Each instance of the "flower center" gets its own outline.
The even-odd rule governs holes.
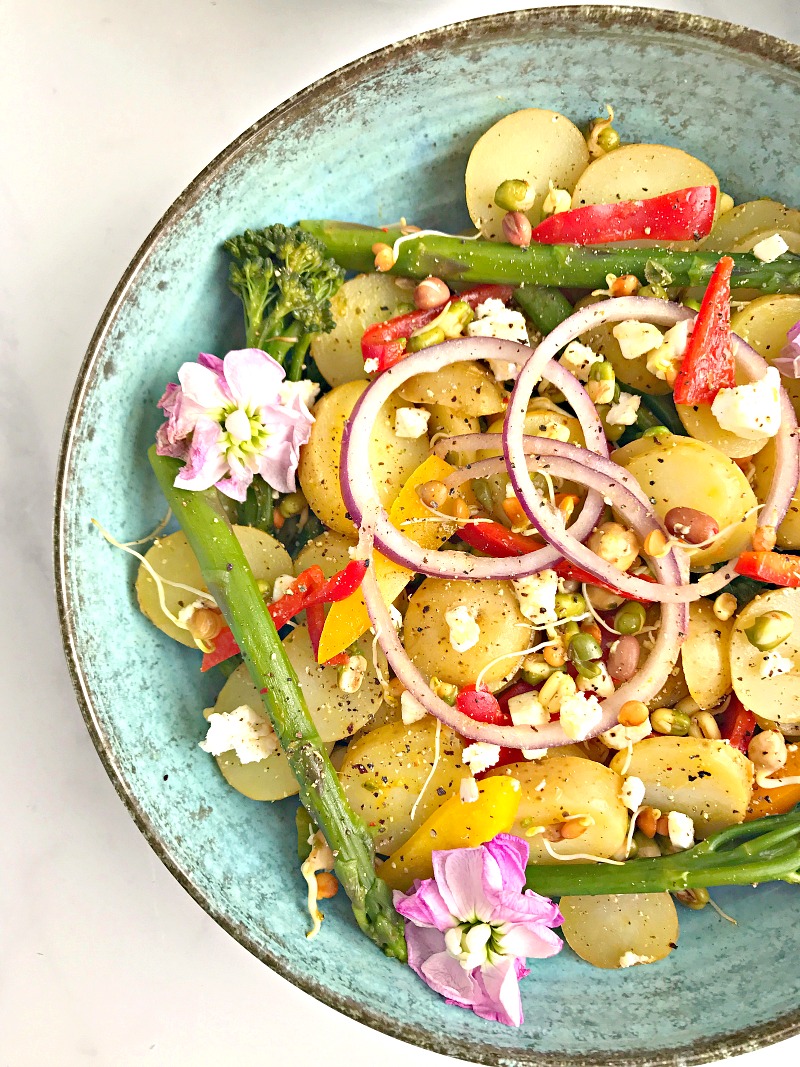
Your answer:
[[[491,924],[475,920],[471,922],[463,922],[445,931],[445,943],[448,953],[459,961],[464,969],[469,971],[488,962],[491,956],[502,956],[507,954],[503,944],[503,924]]]
[[[255,472],[258,467],[258,457],[265,447],[270,432],[263,423],[258,413],[251,413],[247,408],[231,407],[221,412],[219,420],[225,432],[221,444],[229,465],[247,467]]]

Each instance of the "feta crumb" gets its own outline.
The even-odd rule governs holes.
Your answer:
[[[621,955],[619,962],[619,968],[628,968],[636,965],[654,963],[656,957],[637,954],[629,950]]]
[[[555,598],[558,591],[558,576],[554,570],[543,570],[537,574],[511,581],[519,603],[520,612],[524,617],[538,626],[545,626],[557,622],[558,618],[555,608]]]
[[[781,419],[780,388],[781,384],[779,371],[773,367],[769,367],[764,377],[759,381],[720,390],[711,405],[711,410],[720,427],[748,440],[763,441],[779,432]]]
[[[479,798],[479,789],[478,784],[474,777],[467,777],[461,779],[459,792],[462,803],[471,803],[476,802]]]
[[[758,259],[765,263],[770,263],[776,260],[788,250],[789,246],[781,235],[776,233],[762,240],[753,246],[752,252]]]
[[[369,357],[364,362],[364,371],[368,374],[372,374],[377,373],[379,365],[378,357]]]
[[[692,819],[684,813],[677,811],[669,811],[668,816],[668,833],[671,844],[677,849],[689,849],[695,844],[694,825]]]
[[[393,605],[389,605],[388,611],[392,624],[396,630],[399,630],[403,624],[403,617],[400,611]]]
[[[526,725],[535,726],[544,725],[548,723],[550,719],[549,713],[545,711],[536,692],[528,692],[511,698],[508,702],[508,708],[513,725],[518,726]]]
[[[401,710],[401,717],[404,725],[411,725],[421,720],[426,716],[427,712],[423,705],[409,692],[404,690],[401,694],[400,702]]]
[[[480,638],[481,630],[476,618],[478,611],[477,605],[469,606],[461,604],[445,613],[445,620],[449,629],[449,640],[452,648],[459,653],[464,653],[476,645]]]
[[[500,755],[500,746],[484,742],[474,742],[463,749],[462,760],[469,768],[473,775],[483,772],[497,763]]]
[[[287,593],[295,580],[294,575],[282,574],[275,579],[273,587],[272,602],[274,603]]]
[[[640,726],[625,726],[618,724],[600,735],[600,739],[606,747],[616,750],[623,750],[630,744],[635,744],[649,736],[652,731],[649,716]]]
[[[396,436],[401,438],[414,439],[422,437],[427,431],[428,421],[430,417],[430,412],[423,408],[411,407],[400,407],[396,410],[394,430]]]
[[[562,702],[560,710],[560,723],[566,735],[573,740],[580,741],[587,737],[594,727],[598,725],[602,718],[602,710],[596,696],[577,693]]]
[[[794,664],[792,660],[781,655],[776,651],[764,652],[760,670],[760,678],[767,679],[790,673],[794,668]]]
[[[567,345],[558,361],[560,365],[570,372],[582,382],[587,382],[589,378],[589,371],[593,365],[603,361],[603,356],[597,353],[590,347],[577,341],[572,341]]]
[[[208,730],[206,738],[199,743],[199,747],[210,754],[216,756],[233,751],[243,765],[262,761],[279,750],[278,739],[272,726],[268,719],[252,709],[249,705],[242,705],[229,712],[221,713],[213,713],[208,716]]]
[[[290,407],[295,399],[299,399],[306,408],[311,409],[320,391],[319,384],[310,380],[302,379],[296,382],[292,381],[283,381],[278,388],[278,394],[281,404]]]
[[[340,668],[338,674],[338,689],[345,694],[353,694],[360,690],[367,668],[367,661],[365,657],[360,655],[353,655],[348,658],[347,664]]]
[[[646,360],[646,369],[656,377],[673,385],[686,351],[694,323],[690,318],[680,321],[664,333],[661,345],[647,353]]]
[[[635,812],[640,808],[644,800],[646,790],[645,785],[641,778],[634,776],[628,776],[624,778],[621,790],[621,798],[630,811]]]
[[[467,336],[485,336],[508,340],[527,345],[529,340],[525,319],[521,312],[506,307],[501,300],[492,298],[478,305],[475,310],[475,317],[466,327]]]
[[[610,406],[606,418],[607,425],[631,426],[636,422],[638,411],[641,401],[641,397],[621,392],[618,402]]]
[[[580,676],[576,679],[578,691],[594,693],[600,697],[605,698],[609,697],[614,694],[615,688],[614,683],[610,676],[604,663],[601,661],[595,663],[599,669],[598,674],[592,678],[588,678]]]
[[[632,360],[640,357],[660,346],[663,341],[663,336],[656,326],[632,320],[626,320],[616,324],[612,330],[612,334],[618,342],[622,356],[627,360]]]
[[[541,748],[539,749],[522,749],[521,751],[524,758],[531,761],[537,760],[546,757],[549,750],[546,748]]]

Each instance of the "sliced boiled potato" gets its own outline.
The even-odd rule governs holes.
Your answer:
[[[672,391],[668,384],[649,372],[646,367],[645,356],[630,360],[623,357],[619,344],[613,333],[614,323],[606,323],[584,333],[580,340],[606,359],[613,367],[616,377],[623,385],[627,385],[652,395],[666,395]]]
[[[431,415],[428,426],[429,435],[432,440],[436,435],[455,436],[480,432],[481,425],[477,416],[466,415],[453,408],[440,405],[429,405]],[[461,466],[473,462],[476,456],[474,451],[457,450],[456,454],[458,458],[457,465]]]
[[[415,376],[399,387],[398,394],[404,401],[416,404],[432,405],[449,409],[454,412],[475,418],[495,414],[506,409],[506,394],[490,371],[477,362],[467,361],[450,365],[436,371]]]
[[[775,472],[775,448],[774,439],[771,439],[754,459],[755,473],[753,486],[757,499],[761,502],[766,501]],[[777,532],[777,547],[783,549],[800,549],[800,487],[795,492],[786,515]]]
[[[366,379],[361,348],[361,339],[367,327],[400,314],[411,301],[412,292],[398,284],[398,279],[386,274],[371,273],[359,275],[345,282],[331,300],[331,309],[336,326],[331,332],[314,334],[311,345],[311,355],[325,380],[333,387],[353,380]]]
[[[437,807],[459,790],[461,778],[468,774],[461,761],[462,741],[444,726],[439,729],[439,759],[435,760],[437,724],[430,716],[421,721],[409,726],[399,723],[385,725],[369,732],[351,743],[339,774],[346,797],[352,808],[362,817],[374,839],[377,851],[387,856],[403,844]]]
[[[743,704],[761,717],[776,723],[795,724],[800,723],[800,589],[773,589],[755,598],[737,616],[731,637],[730,652],[733,689]],[[762,671],[767,672],[770,654],[761,652],[750,643],[745,632],[760,615],[773,610],[788,612],[795,621],[794,632],[773,651],[794,664],[790,672],[762,678]]]
[[[519,781],[522,788],[522,797],[512,833],[529,841],[531,863],[552,864],[560,862],[547,851],[541,830],[559,825],[574,816],[588,815],[593,821],[580,836],[551,844],[550,848],[561,856],[584,854],[609,858],[623,858],[629,822],[628,811],[621,798],[622,777],[614,771],[593,760],[574,755],[561,755],[557,750],[540,760],[511,764],[491,771],[490,775],[508,775]]]
[[[227,782],[240,793],[252,799],[262,801],[274,801],[298,794],[299,788],[285,753],[280,748],[276,753],[259,762],[242,764],[234,752],[228,752],[216,757],[219,768]],[[227,714],[245,704],[268,721],[268,717],[260,695],[250,676],[246,665],[242,664],[233,672],[224,685],[214,706],[203,711],[207,720],[211,714]],[[332,742],[327,748],[333,749]]]
[[[626,773],[639,778],[644,782],[646,790],[644,803],[665,812],[680,811],[693,819],[696,838],[702,839],[726,827],[743,821],[751,796],[754,767],[743,753],[723,741],[701,738],[664,736],[648,738],[634,745]],[[612,769],[621,770],[628,760],[628,752],[622,751],[613,758],[610,765]]]
[[[677,911],[670,893],[660,893],[561,897],[559,904],[564,920],[561,930],[568,944],[579,957],[597,967],[611,969],[655,962],[666,957],[677,945],[679,926]]]
[[[319,566],[325,577],[329,578],[343,569],[351,560],[350,549],[356,542],[333,531],[326,531],[318,537],[306,543],[297,556],[294,562],[294,574],[298,575],[312,566]]]
[[[739,252],[750,251],[756,243],[776,233],[783,237],[792,252],[800,252],[800,212],[770,199],[761,199],[737,205],[719,217],[711,232],[701,245],[704,249],[722,252]]]
[[[471,219],[484,236],[496,240],[502,240],[502,220],[505,212],[494,203],[495,192],[502,182],[509,179],[524,179],[532,186],[536,195],[533,207],[526,213],[534,226],[540,221],[542,204],[548,193],[550,181],[556,187],[572,192],[576,182],[589,163],[589,155],[584,136],[572,122],[559,113],[543,109],[530,108],[518,111],[502,118],[481,136],[472,149],[467,165],[465,177],[467,205]]]
[[[165,603],[170,613],[177,617],[180,611],[198,599],[193,590],[208,592],[195,556],[183,532],[179,532],[157,539],[145,555],[147,561],[160,577],[168,581],[191,587],[187,590],[165,584],[163,588]],[[257,580],[274,582],[281,574],[292,574],[292,561],[284,546],[268,534],[253,527],[233,526],[234,532]],[[160,603],[158,586],[144,565],[140,565],[135,586],[139,606],[144,615],[167,635],[189,647],[196,647],[188,631],[177,626],[164,614]]]
[[[428,577],[410,598],[404,621],[404,644],[407,653],[419,670],[429,678],[433,676],[460,687],[475,683],[479,673],[490,688],[515,674],[521,664],[522,653],[531,646],[531,625],[520,612],[517,599],[511,583],[506,581],[455,581]],[[453,646],[446,613],[461,606],[474,611],[479,630],[478,641],[465,652],[458,652]]]
[[[782,347],[786,344],[788,331],[800,318],[800,294],[780,294],[768,296],[759,296],[733,315],[731,319],[731,329],[752,347],[769,363],[779,356]],[[800,380],[781,377],[781,381],[791,400],[796,412],[800,417]]]
[[[731,691],[730,654],[730,635],[733,628],[733,620],[721,621],[714,614],[712,600],[702,599],[691,604],[688,635],[681,649],[681,658],[685,677],[690,695],[702,709],[713,708]]]
[[[680,149],[665,145],[639,144],[624,145],[592,162],[579,178],[573,193],[573,207],[651,198],[693,186],[714,186],[719,189],[717,176],[709,166]]]
[[[653,504],[660,519],[673,507],[684,506],[710,514],[718,523],[721,533],[711,546],[690,552],[692,570],[703,570],[716,563],[724,561],[748,548],[756,525],[756,498],[743,472],[732,460],[705,442],[675,435],[658,439],[641,439],[614,452],[614,461],[629,470]]]
[[[355,538],[355,527],[347,512],[342,496],[339,479],[341,443],[345,424],[361,394],[367,386],[366,381],[354,381],[337,386],[319,400],[314,409],[315,420],[309,440],[301,450],[298,477],[303,492],[311,508],[324,524],[340,534]],[[383,407],[374,425],[370,448],[370,460],[377,491],[384,506],[388,508],[409,476],[429,455],[429,443],[427,434],[417,438],[399,438],[395,432],[395,415],[402,402],[392,397]]]

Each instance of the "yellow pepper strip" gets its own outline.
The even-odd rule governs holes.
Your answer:
[[[515,821],[521,798],[520,784],[516,779],[504,775],[486,778],[478,784],[479,794],[478,800],[464,803],[458,793],[447,799],[398,850],[394,852],[378,870],[378,874],[391,888],[406,891],[416,879],[430,878],[433,874],[432,855],[434,850],[446,850],[463,847],[476,847],[490,840],[500,833],[509,832]]]
[[[778,787],[770,786],[766,788],[754,785],[750,804],[744,821],[749,821],[768,815],[784,814],[790,812],[800,800],[800,785],[790,785]],[[774,772],[774,778],[797,777],[800,773],[800,745],[791,745],[787,752],[787,761],[784,767]]]
[[[455,529],[455,523],[432,521],[431,512],[421,501],[416,491],[418,486],[433,480],[441,481],[456,469],[437,456],[430,456],[411,475],[393,503],[389,513],[392,524],[424,549],[436,550],[451,537]],[[320,640],[318,662],[323,663],[343,651],[359,638],[371,625],[361,591],[357,590],[344,600],[333,604],[327,616]],[[413,572],[389,560],[376,551],[371,562],[377,582],[385,602],[391,605],[413,577]]]

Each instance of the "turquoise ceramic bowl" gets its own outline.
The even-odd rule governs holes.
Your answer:
[[[463,171],[469,148],[481,132],[504,113],[529,105],[558,109],[581,123],[611,101],[619,106],[625,138],[676,144],[711,163],[736,201],[761,194],[800,204],[800,169],[790,165],[800,109],[800,48],[720,22],[651,10],[577,7],[496,16],[427,34],[382,50],[332,74],[276,109],[225,150],[188,188],[149,236],[111,298],[82,367],[68,417],[59,474],[56,532],[57,585],[66,652],[87,726],[120,796],[156,852],[193,897],[229,932],[275,970],[322,1001],[382,1031],[440,1052],[491,1064],[684,1064],[722,1057],[783,1038],[800,1030],[800,927],[795,922],[796,890],[780,885],[714,894],[739,923],[735,928],[712,912],[681,912],[681,945],[666,962],[615,973],[593,969],[568,952],[535,968],[523,984],[526,1023],[518,1030],[487,1023],[433,995],[408,969],[386,959],[359,933],[341,898],[330,904],[322,936],[308,944],[304,898],[296,864],[293,801],[263,806],[232,792],[197,743],[205,733],[201,709],[212,701],[220,680],[199,675],[197,654],[167,640],[138,614],[133,593],[134,562],[106,545],[89,524],[92,516],[127,540],[154,528],[165,507],[144,455],[159,420],[154,403],[180,363],[203,350],[221,354],[242,344],[239,307],[227,289],[222,240],[248,226],[317,215],[387,223],[400,216],[457,230],[468,222],[463,201]]]

